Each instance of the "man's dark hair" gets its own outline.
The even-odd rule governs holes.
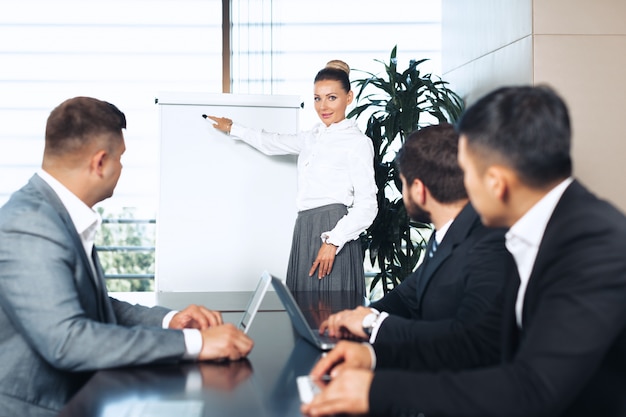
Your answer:
[[[526,86],[501,88],[485,96],[465,111],[457,125],[458,132],[466,138],[468,147],[489,162],[502,163],[513,169],[524,183],[533,187],[541,187],[570,176],[572,171],[572,163],[570,155],[571,139],[570,121],[567,108],[564,102],[551,88],[545,86],[533,87]]]
[[[458,164],[458,135],[452,125],[447,123],[421,128],[411,133],[406,139],[395,160],[400,173],[405,177],[407,184],[411,184],[418,178],[428,189],[433,197],[441,203],[452,203],[468,197],[463,182],[463,173]]]
[[[45,137],[45,154],[56,155],[73,152],[81,148],[92,138],[98,135],[109,134],[121,137],[122,129],[126,128],[126,119],[124,114],[113,104],[90,97],[75,97],[65,101],[55,108],[50,114],[47,121]]]

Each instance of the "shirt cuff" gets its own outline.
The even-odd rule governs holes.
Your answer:
[[[367,347],[370,353],[371,359],[371,366],[370,370],[374,371],[376,367],[376,361],[377,363],[375,351],[372,345],[368,343],[363,343],[363,345]]]
[[[369,343],[373,344],[375,341],[379,330],[383,322],[389,315],[387,312],[383,312],[378,315],[378,316],[372,327],[372,331],[369,339]],[[376,309],[371,309],[374,310]]]
[[[230,130],[227,134],[233,137],[234,139],[241,140],[242,135],[243,136],[241,127],[234,122],[233,122],[230,128]]]
[[[162,328],[166,329],[169,328],[169,323],[170,325],[172,318],[179,312],[176,310],[172,310],[165,315],[162,321]]]
[[[182,329],[185,343],[185,354],[183,355],[183,359],[187,359],[194,360],[198,357],[201,351],[203,342],[201,332],[197,329]]]
[[[203,342],[201,332],[197,329],[182,329],[184,338],[185,346],[185,354],[183,355],[183,359],[194,360],[198,357],[201,351]],[[174,315],[179,312],[176,310],[172,310],[165,315],[162,321],[162,327],[165,329],[169,328],[169,325]]]
[[[330,232],[323,232],[320,237],[323,242],[326,243],[331,244],[337,247],[336,254],[338,254],[341,250],[345,244],[346,243],[340,243],[336,242],[330,234]]]

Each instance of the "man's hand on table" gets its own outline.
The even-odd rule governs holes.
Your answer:
[[[364,331],[362,325],[364,317],[373,311],[369,308],[361,306],[351,310],[344,310],[337,313],[333,314],[319,326],[319,330],[322,334],[327,331],[328,335],[332,337],[355,338],[367,339],[367,336]]]
[[[169,328],[173,329],[194,328],[201,330],[209,328],[209,327],[223,324],[221,313],[217,311],[210,310],[202,306],[195,305],[191,305],[181,311],[180,311],[173,316],[169,324]]]

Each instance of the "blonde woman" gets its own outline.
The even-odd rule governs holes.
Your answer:
[[[346,107],[354,100],[350,84],[348,64],[334,59],[318,72],[314,80],[314,107],[321,121],[312,130],[293,134],[277,134],[247,128],[227,118],[208,116],[214,123],[215,128],[247,143],[267,155],[298,154],[298,179],[297,204],[298,214],[294,230],[286,282],[291,291],[330,291],[349,290],[365,296],[365,290],[362,249],[358,237],[371,224],[377,213],[376,188],[373,165],[373,147],[370,139],[360,131],[353,120],[346,119]]]

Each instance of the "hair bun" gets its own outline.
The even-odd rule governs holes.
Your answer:
[[[344,61],[338,60],[331,60],[326,64],[326,68],[330,68],[340,70],[344,72],[348,75],[350,74],[350,67]]]

